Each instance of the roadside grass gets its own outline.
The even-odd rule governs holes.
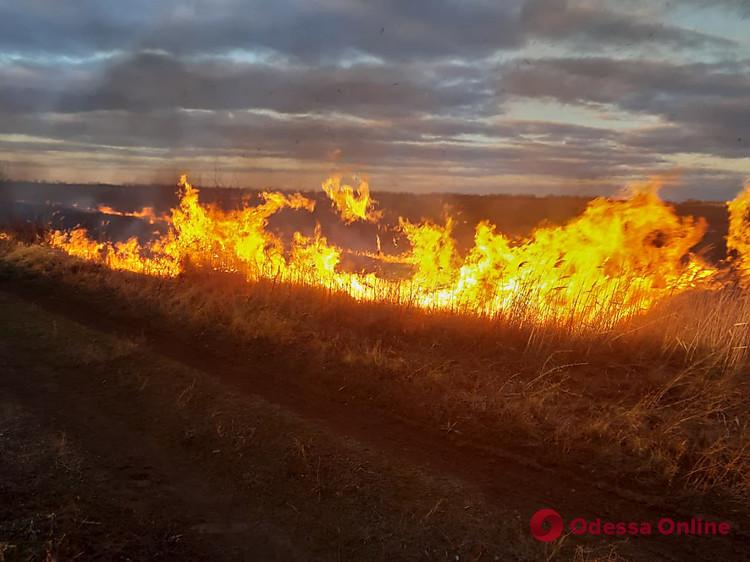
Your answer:
[[[684,294],[611,331],[574,336],[562,328],[521,327],[491,320],[384,304],[358,303],[338,293],[265,281],[248,284],[243,277],[195,270],[174,279],[161,279],[114,271],[77,260],[42,245],[8,240],[0,242],[4,275],[37,279],[109,315],[144,325],[144,331],[165,329],[184,341],[220,350],[219,354],[232,361],[245,361],[247,352],[273,354],[282,363],[289,357],[300,358],[306,368],[280,374],[279,384],[297,384],[386,409],[414,422],[486,445],[510,448],[561,465],[592,471],[591,477],[667,495],[711,494],[743,501],[750,491],[750,393],[748,389],[746,351],[750,305],[739,290]]]

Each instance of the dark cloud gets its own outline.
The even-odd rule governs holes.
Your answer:
[[[618,107],[623,110],[659,116],[671,126],[631,134],[628,142],[640,141],[642,146],[669,152],[698,152],[730,157],[746,157],[749,152],[741,140],[750,136],[750,62],[678,64],[658,62],[596,58],[567,58],[534,61],[526,65],[511,67],[503,76],[502,84],[507,91],[518,96],[553,99],[564,104],[595,104]]]
[[[31,118],[8,117],[0,120],[0,135],[7,131],[66,142],[30,143],[27,147],[52,151],[86,152],[97,146],[109,154],[161,158],[222,155],[246,159],[250,166],[253,160],[271,157],[286,157],[309,162],[322,162],[334,150],[340,151],[340,164],[365,170],[381,168],[404,170],[433,167],[436,161],[444,168],[464,168],[460,175],[530,174],[590,179],[615,177],[622,170],[632,167],[656,165],[653,156],[635,151],[612,151],[613,136],[598,129],[542,123],[511,122],[495,125],[477,123],[469,131],[486,139],[483,143],[465,141],[454,135],[468,133],[453,119],[409,119],[383,123],[378,127],[308,116],[288,117],[223,111],[219,112],[156,111],[144,114],[125,112],[91,112],[64,116],[42,115]],[[499,141],[513,137],[516,141],[512,146]]]
[[[649,109],[662,103],[666,96],[690,98],[710,96],[725,98],[736,98],[750,95],[750,62],[735,62],[680,64],[656,61],[597,57],[527,60],[525,65],[509,65],[502,79],[502,84],[508,91],[517,95],[536,97],[552,97],[564,103],[610,103],[619,104],[630,109]]]
[[[316,167],[338,153],[340,165],[410,178],[414,186],[431,174],[486,188],[494,178],[523,176],[547,178],[548,185],[594,182],[604,185],[671,166],[669,156],[687,151],[739,159],[750,141],[750,63],[743,61],[733,42],[644,16],[650,5],[643,0],[413,0],[283,0],[94,1],[32,0],[0,3],[0,135],[0,159],[48,158],[50,165],[95,166],[105,162],[124,170],[160,166],[176,160],[222,158],[230,168],[250,167],[270,173],[284,166]],[[661,119],[652,127],[627,130],[516,119],[505,107],[510,96],[515,101],[535,98],[552,99],[565,106],[588,106],[604,113],[616,109]],[[721,9],[743,17],[743,3],[723,0]],[[550,44],[569,56],[537,58]],[[682,60],[707,60],[711,63],[677,63],[676,52]],[[685,5],[701,6],[701,0],[685,0]],[[662,56],[658,61],[648,50],[656,48]]]
[[[750,3],[745,0],[680,0],[686,4],[700,8],[709,9],[722,8],[739,15],[744,18],[750,16]]]
[[[598,45],[649,42],[692,48],[708,45],[727,45],[727,41],[698,32],[643,20],[627,13],[613,11],[605,4],[566,0],[333,0],[314,2],[302,0],[221,0],[166,1],[134,0],[127,2],[87,0],[30,0],[0,4],[0,48],[10,52],[49,53],[88,56],[97,51],[119,51],[160,50],[180,55],[219,54],[234,50],[265,52],[305,60],[336,60],[361,54],[397,61],[452,57],[484,57],[497,51],[519,48],[530,39],[579,41],[583,39]]]
[[[144,111],[179,107],[189,109],[268,109],[288,113],[334,111],[366,117],[419,112],[453,112],[468,108],[479,113],[490,102],[491,94],[469,68],[465,76],[456,65],[448,82],[430,65],[395,65],[359,64],[346,68],[327,65],[277,65],[218,62],[185,62],[166,55],[154,54],[141,54],[117,61],[105,70],[100,77],[83,85],[78,91],[70,90],[57,98],[52,108],[58,111],[123,110]]]
[[[136,49],[159,49],[182,54],[220,53],[233,49],[254,49],[265,48],[304,59],[315,57],[335,58],[357,52],[399,60],[415,58],[469,54],[519,46],[523,37],[516,23],[520,1],[500,2],[481,1],[459,2],[448,0],[392,0],[364,1],[325,0],[321,2],[261,0],[249,2],[234,0],[215,2],[207,0],[154,2],[137,0],[125,3],[88,0],[69,2],[54,0],[34,0],[29,3],[0,6],[0,48],[47,52],[60,51],[85,55],[93,50]]]
[[[176,108],[213,110],[228,109],[267,109],[286,113],[333,112],[356,115],[361,118],[414,113],[470,113],[476,116],[497,112],[497,95],[492,89],[491,77],[478,73],[476,68],[463,64],[406,64],[398,65],[358,64],[346,68],[330,65],[280,65],[233,63],[226,61],[192,62],[161,54],[144,53],[133,56],[117,57],[98,70],[90,69],[76,80],[67,80],[64,87],[60,87],[63,76],[53,67],[36,64],[0,72],[0,76],[24,75],[22,80],[8,81],[8,85],[0,90],[0,110],[7,112],[32,112],[41,111],[74,112],[105,110],[147,111]]]
[[[576,3],[568,0],[528,0],[523,7],[521,20],[525,28],[531,35],[547,41],[571,40],[601,46],[609,44],[622,45],[636,45],[642,43],[663,43],[679,47],[694,48],[706,46],[732,46],[734,42],[695,31],[649,21],[624,13],[620,13],[587,4]]]
[[[663,126],[634,131],[623,136],[622,141],[625,146],[634,147],[655,154],[672,154],[685,153],[714,155],[726,158],[747,158],[750,154],[750,140],[736,133],[737,127],[721,129],[709,123],[704,123],[699,125]],[[744,130],[749,130],[745,124]]]

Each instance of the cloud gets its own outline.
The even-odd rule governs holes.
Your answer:
[[[748,133],[749,65],[738,46],[700,29],[679,28],[669,11],[642,0],[320,0],[236,0],[94,1],[30,0],[0,4],[0,158],[51,163],[96,171],[108,164],[121,170],[165,166],[177,160],[204,163],[207,158],[222,159],[229,168],[295,174],[304,168],[316,174],[335,150],[343,166],[404,179],[402,186],[425,186],[430,176],[484,189],[526,177],[531,185],[605,185],[672,166],[673,155],[687,152],[741,159]],[[597,112],[656,117],[648,127],[620,130],[601,121],[572,125],[566,111],[572,106],[594,107]],[[554,99],[562,113],[531,121],[518,120],[507,100]],[[727,1],[701,8],[725,18],[745,13],[742,2]],[[702,6],[700,0],[685,0],[684,5]],[[710,177],[736,177],[719,171]],[[552,47],[561,54],[545,58]]]
[[[681,0],[686,4],[706,9],[722,8],[732,13],[745,17],[750,16],[750,4],[745,0]]]
[[[168,0],[156,3],[149,0],[132,0],[128,3],[91,0],[31,0],[21,3],[0,4],[0,50],[44,56],[50,53],[82,57],[97,52],[130,52],[153,50],[184,56],[214,54],[241,51],[305,61],[333,61],[364,55],[387,61],[427,60],[442,58],[484,58],[497,52],[522,48],[529,40],[586,42],[590,45],[630,45],[642,42],[666,44],[681,48],[698,48],[712,45],[727,46],[732,42],[703,33],[637,17],[631,13],[614,11],[609,3],[578,0],[378,0],[325,0],[317,2],[302,0],[191,0]]]
[[[659,116],[668,127],[631,134],[629,143],[638,138],[646,146],[670,152],[705,152],[727,157],[743,157],[745,146],[736,140],[750,137],[750,114],[746,109],[750,104],[750,62],[693,63],[680,65],[663,62],[601,58],[563,58],[536,60],[524,65],[510,67],[503,76],[502,83],[506,91],[517,96],[554,99],[563,104],[613,106],[626,111]]]
[[[519,46],[522,38],[516,23],[520,0],[506,2],[433,0],[322,1],[313,3],[302,0],[257,0],[250,2],[236,0],[183,2],[174,0],[156,3],[144,0],[136,0],[125,5],[119,2],[86,0],[74,3],[45,0],[36,0],[27,3],[0,7],[0,48],[42,52],[61,51],[77,54],[98,50],[124,49],[129,50],[156,49],[178,54],[219,53],[234,49],[269,49],[305,60],[316,58],[338,58],[354,51],[395,60],[487,53],[499,49]]]
[[[410,64],[395,65],[359,64],[346,68],[333,65],[276,65],[229,62],[225,60],[192,62],[161,54],[141,53],[134,56],[118,57],[98,72],[89,72],[77,80],[68,80],[65,89],[53,87],[60,78],[54,70],[40,65],[25,69],[29,79],[11,82],[0,93],[0,107],[8,112],[41,111],[73,112],[107,110],[148,111],[175,108],[215,110],[226,109],[267,109],[287,113],[334,112],[354,114],[362,118],[421,112],[451,113],[465,111],[481,114],[488,112],[495,96],[487,79],[468,66],[459,64],[444,65]]]
[[[661,43],[686,48],[698,48],[706,46],[732,46],[734,42],[696,31],[651,21],[621,12],[616,12],[601,6],[567,0],[529,0],[524,4],[521,20],[526,30],[533,36],[546,41],[569,40],[599,46],[611,44],[632,46],[641,43]]]
[[[653,167],[659,160],[638,150],[611,150],[615,137],[601,129],[540,123],[508,122],[496,125],[476,123],[471,132],[485,139],[482,143],[461,139],[466,130],[457,120],[407,118],[384,123],[377,128],[365,123],[345,122],[333,116],[286,116],[276,114],[161,110],[142,114],[104,111],[62,115],[57,114],[17,117],[6,116],[0,122],[0,134],[22,134],[31,139],[24,149],[54,152],[105,152],[113,158],[122,156],[170,160],[224,156],[244,159],[247,166],[269,159],[289,159],[310,164],[325,162],[333,149],[340,152],[339,165],[363,171],[389,170],[393,173],[406,173],[410,170],[434,170],[438,161],[443,175],[470,178],[486,176],[529,174],[554,177],[610,180],[631,167]],[[513,145],[501,141],[514,137]]]

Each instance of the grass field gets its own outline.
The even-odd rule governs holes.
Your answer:
[[[216,346],[238,354],[249,341],[280,357],[303,355],[318,367],[307,381],[301,372],[292,382],[332,392],[342,387],[351,395],[449,432],[463,432],[488,443],[515,446],[523,435],[522,448],[534,447],[560,462],[596,455],[613,468],[611,478],[636,478],[640,483],[669,488],[675,493],[714,492],[745,499],[749,487],[746,415],[748,398],[742,358],[731,336],[738,327],[746,334],[747,301],[729,293],[690,294],[619,331],[573,339],[566,333],[531,328],[523,330],[496,322],[379,304],[356,303],[349,298],[302,287],[259,283],[248,286],[244,279],[232,275],[195,273],[176,280],[153,279],[85,264],[42,246],[5,244],[3,262],[81,292],[138,325],[166,325],[186,340],[199,339],[196,345]]]
[[[481,507],[482,518],[504,504],[495,498],[514,489],[510,504],[520,508],[516,515],[501,515],[504,529],[484,526],[457,510],[445,524],[471,533],[484,529],[478,538],[450,538],[452,547],[440,546],[441,552],[453,553],[457,544],[491,553],[493,536],[512,536],[514,557],[631,557],[648,559],[660,545],[579,542],[573,539],[544,552],[524,539],[529,514],[551,501],[570,512],[650,518],[657,512],[711,514],[731,519],[740,530],[747,519],[748,466],[747,435],[748,397],[743,355],[731,355],[735,346],[726,336],[746,319],[746,308],[733,292],[687,294],[618,331],[572,339],[566,332],[527,328],[447,313],[353,301],[348,297],[312,288],[262,282],[248,284],[242,276],[193,270],[176,278],[164,279],[117,271],[70,257],[43,245],[8,239],[0,242],[3,286],[27,299],[39,299],[56,311],[125,336],[128,365],[142,365],[127,350],[146,342],[167,355],[219,373],[236,384],[311,419],[321,419],[362,442],[417,451],[416,462],[439,467],[465,481],[480,481],[490,488],[476,493],[493,507]],[[237,421],[216,421],[214,413],[186,417],[222,425],[229,440],[245,439]],[[204,402],[204,393],[183,382],[173,398],[177,410],[182,402]],[[443,491],[415,494],[415,498],[435,500],[424,513],[444,513]],[[416,536],[411,546],[426,544],[419,531],[398,529],[394,537]],[[413,489],[399,475],[385,478],[400,489]],[[584,499],[568,492],[570,485],[594,491]],[[334,466],[328,470],[336,478],[352,470]],[[390,554],[403,547],[391,543],[377,547]],[[710,552],[735,543],[710,544]],[[375,551],[364,549],[362,557],[375,557]],[[699,548],[691,556],[711,556]],[[151,376],[138,373],[142,385]],[[399,496],[393,504],[409,503]],[[492,479],[508,479],[503,486]]]
[[[400,554],[409,559],[434,541],[432,528],[400,526],[428,503],[425,521],[444,513],[440,544],[419,553],[429,558],[484,557],[496,551],[501,558],[662,557],[677,546],[658,539],[630,543],[622,537],[593,540],[568,535],[544,549],[518,527],[537,510],[550,504],[568,515],[628,521],[657,520],[661,514],[731,520],[733,538],[680,544],[695,559],[742,548],[750,513],[745,506],[750,493],[748,354],[750,319],[744,251],[748,190],[729,206],[724,259],[709,259],[705,220],[683,216],[657,198],[655,185],[640,186],[622,200],[596,199],[565,224],[541,226],[526,238],[509,239],[487,222],[477,224],[473,247],[460,248],[453,236],[453,219],[413,221],[399,217],[396,229],[380,224],[384,213],[375,207],[365,184],[357,192],[331,179],[324,187],[338,213],[325,227],[333,232],[339,220],[353,239],[376,238],[378,252],[330,245],[318,221],[310,232],[275,230],[268,221],[283,208],[313,214],[316,202],[300,194],[263,193],[259,204],[229,208],[200,202],[197,191],[182,177],[177,205],[169,214],[102,207],[104,216],[124,217],[134,225],[166,223],[145,243],[137,236],[114,242],[83,229],[50,230],[45,225],[17,223],[0,237],[0,289],[116,339],[115,364],[122,356],[126,372],[148,388],[152,366],[138,356],[142,349],[195,370],[227,393],[209,412],[188,409],[220,391],[199,390],[181,375],[174,417],[160,426],[209,421],[222,439],[245,443],[250,426],[222,412],[241,397],[256,396],[300,417],[300,432],[319,428],[328,440],[352,439],[378,456],[380,481],[353,485],[362,495],[346,507],[331,503],[305,524],[315,529],[329,517],[348,546],[344,559]],[[322,500],[321,459],[310,460],[306,441],[294,438],[293,447],[308,465],[302,479],[314,472],[318,499]],[[464,492],[483,505],[475,513],[472,502],[453,512],[444,503]],[[454,491],[420,489],[422,478],[450,478]],[[260,453],[260,460],[284,472],[278,456],[287,443]],[[410,248],[397,254],[381,252],[381,237],[387,235]],[[78,354],[99,353],[81,335],[66,344]],[[384,487],[414,489],[415,496],[396,494],[384,515]],[[394,539],[378,545],[361,537],[364,530]],[[327,469],[334,479],[344,478],[352,468],[338,464]],[[380,519],[354,524],[359,509]],[[235,486],[248,475],[229,472],[225,480]],[[225,451],[226,445],[205,443],[200,451]],[[302,559],[323,548],[306,542]],[[308,497],[288,499],[291,505],[308,504]],[[360,450],[348,462],[363,467]],[[401,473],[428,467],[422,476]],[[350,224],[369,223],[369,233]]]

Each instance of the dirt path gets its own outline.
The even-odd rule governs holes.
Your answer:
[[[247,559],[251,554],[263,560],[282,560],[305,559],[291,545],[290,538],[263,525],[243,518],[237,500],[227,493],[219,495],[215,487],[169,460],[150,441],[79,398],[63,412],[53,404],[62,398],[58,392],[33,384],[40,382],[4,365],[4,388],[0,394],[2,439],[0,443],[3,505],[0,538],[7,559],[108,559],[195,559],[216,560],[219,553],[222,558]],[[222,536],[219,552],[205,537],[212,534]],[[96,438],[81,438],[95,426]],[[197,523],[196,514],[211,521]]]
[[[534,560],[545,552],[525,535],[525,526],[508,514],[484,505],[477,492],[446,477],[436,477],[406,463],[384,459],[356,443],[333,435],[262,399],[233,394],[211,376],[151,352],[137,344],[95,331],[0,292],[0,551],[6,560],[70,559],[137,560],[321,560],[503,558]]]
[[[525,543],[523,536],[530,514],[543,507],[554,507],[567,518],[574,516],[632,521],[654,521],[663,516],[679,518],[705,514],[732,520],[731,514],[686,513],[663,498],[645,497],[612,488],[592,477],[591,467],[581,467],[581,472],[541,466],[530,459],[480,446],[459,436],[411,424],[351,400],[344,394],[333,396],[289,384],[293,377],[279,377],[279,372],[314,368],[301,356],[267,357],[246,349],[241,355],[192,347],[178,336],[121,323],[103,314],[97,303],[86,304],[23,282],[2,280],[0,288],[39,304],[46,310],[72,318],[98,330],[128,338],[137,336],[145,348],[183,364],[248,396],[258,396],[303,418],[306,426],[358,445],[357,455],[374,455],[390,466],[416,466],[421,475],[416,480],[433,479],[450,483],[450,493],[443,489],[428,499],[438,506],[441,496],[479,494],[484,513],[475,520],[472,541],[490,553],[492,540],[485,537],[487,518],[494,514],[511,519],[522,534],[504,546],[517,557],[542,557],[555,552]],[[14,400],[43,417],[50,432],[67,424],[76,435],[86,435],[86,428],[96,427],[96,442],[85,445],[91,457],[108,460],[104,466],[124,466],[140,476],[153,471],[171,485],[164,497],[152,496],[147,511],[165,503],[176,506],[174,512],[160,512],[166,524],[180,520],[180,513],[221,513],[220,522],[190,523],[192,529],[233,529],[238,532],[222,533],[222,543],[236,548],[236,553],[259,552],[263,559],[312,557],[309,543],[303,549],[284,526],[285,518],[254,515],[256,524],[247,525],[248,514],[234,515],[232,495],[217,494],[215,481],[207,489],[204,473],[174,462],[175,451],[165,454],[158,439],[149,445],[154,430],[139,423],[137,413],[114,402],[101,411],[104,404],[97,393],[89,397],[90,372],[74,387],[59,383],[52,394],[37,390],[45,387],[45,379],[35,381],[17,370],[33,367],[33,347],[25,363],[5,347],[4,360],[17,366],[5,383]],[[730,539],[699,537],[637,537],[627,541],[616,539],[621,556],[640,559],[745,559],[749,543],[739,527]],[[447,511],[440,513],[453,534],[467,526],[467,519]],[[411,510],[422,493],[411,496],[400,494],[393,500]],[[409,530],[405,536],[413,537],[412,549],[433,532]],[[120,490],[118,481],[129,476],[128,469],[122,474],[104,471],[117,485],[110,488]],[[581,543],[594,551],[610,544],[607,540]],[[231,488],[234,476],[230,470],[218,480]],[[395,475],[389,473],[374,491],[390,486]],[[137,486],[148,487],[154,479],[148,476]],[[198,539],[194,547],[199,553],[206,545]],[[135,458],[121,456],[127,451],[138,451]],[[318,524],[314,518],[301,526]],[[315,541],[314,553],[323,548]],[[509,536],[507,529],[494,531]],[[564,557],[574,552],[566,547]],[[74,388],[82,393],[70,396]],[[113,449],[112,443],[125,444]],[[331,551],[320,554],[327,559]]]
[[[37,358],[24,351],[16,339],[30,331],[17,328],[0,340],[0,369],[2,373],[0,430],[3,461],[4,531],[11,534],[8,524],[26,523],[16,510],[31,512],[29,529],[40,516],[47,524],[43,532],[32,533],[29,548],[56,555],[89,559],[100,555],[105,559],[248,559],[279,560],[306,559],[294,548],[291,537],[252,517],[243,506],[243,499],[228,487],[209,480],[186,459],[171,455],[151,433],[147,417],[139,418],[138,404],[118,405],[104,388],[109,382],[98,368],[75,371],[41,341],[29,348],[38,352]],[[4,296],[0,300],[5,321],[24,320],[35,311],[19,309]],[[23,548],[6,551],[8,559],[25,559]],[[57,319],[31,317],[37,320],[53,322],[53,333],[65,328]],[[222,537],[217,550],[212,535]],[[44,545],[34,545],[34,539],[43,539]],[[6,546],[15,541],[5,538]]]

